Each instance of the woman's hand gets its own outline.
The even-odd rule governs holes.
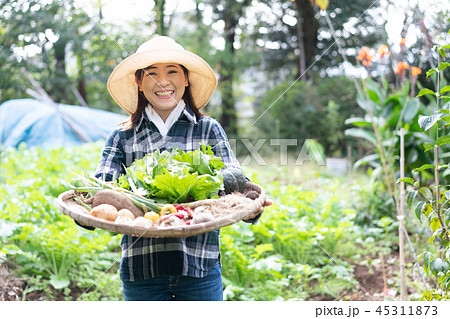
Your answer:
[[[246,219],[245,220],[253,219],[254,218],[261,214],[262,214],[263,210],[264,212],[264,207],[272,205],[274,203],[271,200],[267,199],[266,200],[263,205],[263,206],[260,207],[260,209],[251,215]]]

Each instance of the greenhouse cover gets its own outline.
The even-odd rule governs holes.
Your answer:
[[[120,122],[124,121],[127,117],[122,115],[110,112],[86,107],[45,102],[33,99],[16,99],[7,101],[0,105],[0,146],[18,147],[20,143],[25,143],[29,147],[38,146],[46,149],[62,146],[72,146],[106,139],[108,135]]]

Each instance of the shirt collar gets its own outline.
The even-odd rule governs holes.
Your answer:
[[[186,106],[182,113],[183,114],[184,114],[188,121],[190,121],[194,123],[195,124],[197,124],[197,120],[196,116],[193,111],[192,111],[190,107]]]
[[[193,124],[197,124],[197,120],[196,116],[192,110],[191,109],[191,108],[186,105],[186,106],[181,114],[180,118],[179,119],[184,116],[189,121],[195,123]],[[136,125],[136,126],[135,130],[138,131],[144,120],[151,122],[151,121],[145,111],[145,109],[144,109]]]

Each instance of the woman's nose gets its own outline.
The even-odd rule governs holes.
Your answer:
[[[167,76],[165,75],[160,75],[158,79],[158,83],[160,86],[164,86],[168,84],[169,82],[169,80]]]

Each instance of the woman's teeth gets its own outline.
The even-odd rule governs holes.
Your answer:
[[[172,94],[173,94],[174,91],[166,91],[162,92],[156,92],[156,95],[161,96],[168,96]]]

